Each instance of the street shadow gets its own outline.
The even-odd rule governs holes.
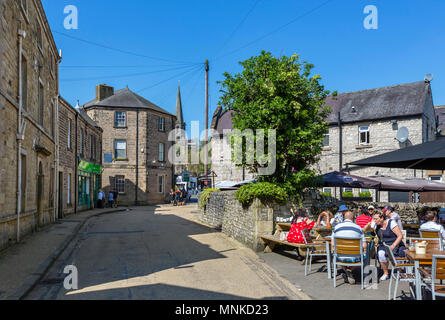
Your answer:
[[[75,292],[71,292],[63,297],[64,300],[129,300],[134,299],[141,300],[258,300],[242,296],[222,293],[213,291],[190,288],[181,286],[177,286],[160,283],[156,284],[134,287],[130,289],[126,288],[112,289],[104,291],[84,293],[75,294]],[[265,297],[259,300],[289,300],[285,297]]]
[[[190,275],[195,265],[200,262],[228,258],[222,253],[234,250],[230,243],[223,245],[210,241],[211,234],[218,232],[213,229],[176,215],[167,213],[155,214],[155,210],[160,206],[134,208],[126,214],[118,214],[112,213],[91,219],[86,227],[79,234],[57,266],[45,278],[63,279],[66,275],[62,273],[65,266],[75,261],[79,279],[79,292],[70,296],[81,299],[100,299],[104,297],[114,299],[131,299],[132,291],[139,292],[143,290],[144,299],[200,299],[250,299],[248,298],[189,288],[185,288],[162,284],[162,279]],[[62,283],[43,286],[38,291],[30,295],[28,299],[45,299],[54,300],[63,298],[66,293]],[[213,249],[206,243],[210,243],[219,249]]]

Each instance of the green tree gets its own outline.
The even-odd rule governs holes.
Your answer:
[[[219,104],[223,107],[235,111],[233,119],[234,129],[244,130],[249,129],[264,129],[267,137],[267,129],[276,129],[276,172],[270,176],[260,176],[259,181],[270,182],[281,184],[290,192],[297,192],[314,182],[315,171],[309,168],[318,161],[321,152],[323,136],[327,133],[328,124],[325,120],[331,109],[324,106],[326,97],[330,94],[321,83],[320,75],[311,75],[313,65],[301,60],[298,55],[276,58],[271,53],[262,51],[261,55],[249,59],[240,63],[244,70],[240,73],[235,75],[224,73],[225,80],[220,82],[223,94],[220,99]],[[253,172],[257,172],[259,165],[255,158],[255,164],[247,164],[244,156],[242,166]]]

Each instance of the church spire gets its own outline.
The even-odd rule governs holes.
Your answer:
[[[182,105],[180,89],[180,85],[178,82],[178,88],[177,95],[176,106],[175,115],[177,119],[176,122],[176,127],[178,128],[185,129],[185,124],[183,116]]]

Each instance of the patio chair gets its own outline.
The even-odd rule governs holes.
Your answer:
[[[312,258],[312,257],[317,256],[321,256],[326,257],[327,261],[327,255],[330,252],[326,252],[326,245],[324,241],[322,240],[312,240],[312,242],[307,241],[306,237],[305,237],[304,233],[302,233],[305,244],[308,245],[308,246],[306,250],[305,269],[305,276],[307,276],[308,259],[309,261],[309,272],[311,272]]]
[[[441,234],[440,231],[436,230],[423,230],[419,229],[420,237],[423,238],[430,238],[439,239],[441,238]]]
[[[334,288],[336,287],[337,265],[342,266],[348,266],[361,267],[361,288],[364,289],[364,270],[365,262],[363,248],[363,240],[360,238],[355,238],[335,237],[334,235],[334,248],[333,259],[334,283]]]
[[[384,244],[385,249],[387,253],[389,259],[388,259],[392,266],[388,291],[388,300],[391,300],[391,291],[393,278],[395,281],[395,286],[393,294],[393,300],[397,299],[396,298],[399,281],[409,282],[409,287],[412,297],[416,297],[412,286],[415,282],[415,275],[413,271],[414,263],[409,263],[407,258],[396,258],[388,245]]]
[[[442,282],[445,278],[445,255],[432,255],[432,269],[431,274],[424,268],[419,268],[419,271],[426,277],[431,279],[431,283],[425,282],[421,284],[431,291],[433,300],[436,300],[436,296],[445,297],[445,285],[442,284]],[[440,280],[440,284],[435,283],[438,280]]]

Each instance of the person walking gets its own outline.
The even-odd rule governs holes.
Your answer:
[[[113,208],[114,196],[114,195],[113,191],[110,191],[108,195],[108,204],[110,208]]]
[[[100,189],[97,196],[97,208],[103,208],[104,206],[105,195],[102,189]]]

